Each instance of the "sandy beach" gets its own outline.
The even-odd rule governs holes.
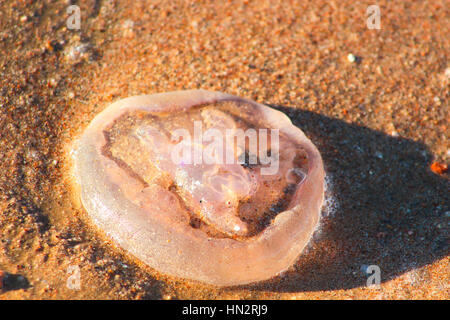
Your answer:
[[[268,1],[126,1],[122,0],[34,1],[0,1],[0,299],[423,299],[450,299],[450,254],[449,244],[450,202],[448,165],[450,161],[449,123],[450,105],[450,9],[447,1]],[[320,224],[306,250],[289,270],[270,280],[246,286],[219,288],[160,274],[115,245],[103,232],[94,226],[81,204],[73,180],[72,145],[93,118],[113,102],[131,96],[187,89],[203,89],[223,92],[251,99],[284,112],[315,144],[323,157],[327,179],[326,200]],[[380,29],[368,27],[367,8],[375,3],[380,9]],[[79,31],[69,28],[67,7],[77,5],[81,14]],[[381,284],[376,287],[367,287],[369,265],[379,267]],[[72,287],[71,281],[75,271],[80,273],[80,286]]]

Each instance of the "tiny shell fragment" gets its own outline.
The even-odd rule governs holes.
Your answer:
[[[283,113],[252,101],[223,93],[200,90],[189,90],[126,98],[111,105],[93,119],[80,138],[75,149],[75,174],[81,190],[82,203],[94,223],[126,250],[148,265],[163,273],[221,286],[239,285],[268,279],[287,269],[293,264],[308,242],[318,222],[324,195],[324,171],[321,157],[315,146]],[[195,140],[199,131],[225,136],[224,140]],[[252,149],[251,134],[246,141],[233,138],[245,130],[249,133],[257,132],[255,148]],[[193,134],[193,140],[174,139],[179,132]],[[184,157],[176,161],[173,156],[181,150]],[[198,154],[204,155],[200,162],[195,159]],[[221,162],[222,157],[230,155],[229,160]]]

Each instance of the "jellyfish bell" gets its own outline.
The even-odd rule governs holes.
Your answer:
[[[265,105],[224,93],[199,90],[189,90],[126,98],[114,103],[95,117],[82,134],[75,153],[75,174],[80,187],[81,202],[94,223],[120,246],[151,267],[165,274],[221,286],[239,285],[268,279],[291,267],[308,242],[318,222],[324,195],[324,172],[321,157],[317,149],[299,128],[295,127],[286,115]],[[256,151],[250,137],[227,139],[234,133],[247,130],[266,133],[256,136]],[[211,129],[216,139],[199,139],[195,137],[197,121],[206,131]],[[209,153],[209,162],[202,157],[195,159],[197,152],[204,154],[206,149]],[[220,152],[230,156],[233,161],[219,161]],[[185,153],[176,162],[173,158],[177,152]]]

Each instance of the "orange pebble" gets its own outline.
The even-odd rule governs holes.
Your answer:
[[[438,162],[435,162],[431,164],[430,168],[434,173],[439,174],[443,174],[443,173],[447,172],[448,168],[447,164],[443,164]]]

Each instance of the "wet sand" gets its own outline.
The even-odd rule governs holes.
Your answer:
[[[381,10],[381,30],[369,30],[366,24],[366,8],[373,3],[368,1],[281,1],[278,5],[271,1],[157,1],[77,1],[81,9],[81,31],[68,30],[66,24],[68,2],[32,1],[0,2],[0,268],[3,272],[1,299],[387,299],[449,299],[449,175],[444,168],[450,161],[448,134],[450,67],[448,62],[450,13],[445,1],[424,1],[378,2]],[[226,92],[270,105],[286,113],[312,140],[322,153],[328,177],[327,202],[320,225],[308,249],[290,270],[267,282],[232,288],[218,288],[164,276],[142,264],[115,245],[91,223],[75,194],[72,178],[70,151],[72,143],[95,115],[116,100],[134,95],[198,88]],[[366,288],[368,265],[380,266],[381,285],[379,289]],[[70,288],[71,272],[77,265],[81,274],[80,290]]]

